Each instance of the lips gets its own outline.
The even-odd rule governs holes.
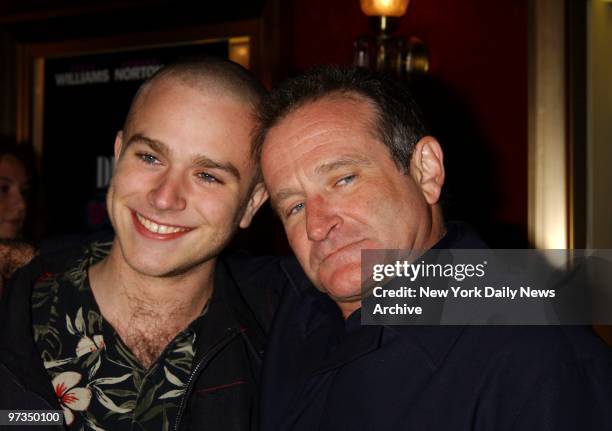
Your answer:
[[[161,239],[166,239],[175,238],[184,234],[193,229],[187,227],[172,225],[161,224],[145,217],[136,211],[132,211],[132,214],[137,230],[146,236]]]
[[[322,264],[331,257],[334,256],[340,255],[345,252],[349,251],[353,248],[358,246],[360,250],[359,244],[360,244],[366,240],[356,240],[358,241],[351,242],[342,246],[337,248],[330,252],[317,253],[316,258],[320,264]]]

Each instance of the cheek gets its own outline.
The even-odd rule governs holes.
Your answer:
[[[343,197],[341,201],[334,203],[338,213],[344,216],[347,223],[344,228],[344,234],[349,235],[352,229],[357,229],[363,234],[362,228],[376,230],[376,227],[390,222],[387,218],[389,204],[388,197],[378,189],[371,187],[361,189],[354,193]],[[393,217],[400,216],[396,213]],[[350,223],[352,221],[357,223]],[[357,234],[357,232],[352,233]]]
[[[191,194],[191,201],[195,210],[202,218],[216,222],[220,225],[225,223],[227,224],[236,222],[240,215],[238,213],[241,206],[241,201],[234,192],[220,188],[208,189],[204,188],[198,190],[198,186],[195,186]]]
[[[290,247],[300,262],[303,268],[308,272],[312,272],[313,269],[310,268],[310,261],[309,257],[310,249],[310,243],[306,235],[305,229],[299,225],[289,227],[285,225],[285,230]]]
[[[138,163],[131,163],[127,161],[119,165],[112,180],[113,192],[113,198],[118,201],[133,203],[138,202],[143,203],[149,199],[149,194],[159,188],[163,183],[163,176],[164,172],[161,170],[143,169],[142,165]]]
[[[387,225],[391,222],[397,222],[410,215],[406,208],[410,209],[411,205],[407,200],[410,198],[406,194],[400,193],[390,185],[385,182],[383,182],[360,192],[351,198],[351,203],[356,214],[358,214],[371,225]]]
[[[361,261],[359,257],[358,259],[351,259],[341,263],[337,263],[336,265],[328,267],[321,267],[320,275],[322,284],[329,286],[335,286],[345,284],[352,287],[359,286],[361,277]]]
[[[133,201],[129,197],[144,190],[144,185],[146,182],[142,175],[134,175],[123,169],[116,170],[108,189],[106,198],[107,210],[112,223],[114,218],[117,217],[116,212],[120,210],[120,206],[115,206],[115,203],[122,202],[127,205],[127,200]]]
[[[112,218],[113,209],[114,191],[114,182],[112,179],[111,181],[108,188],[106,196],[106,203],[107,211]]]
[[[307,240],[305,236],[305,232],[297,226],[293,226],[289,227],[285,224],[285,230],[289,244],[294,253],[297,257],[301,259],[302,255],[304,254],[305,244]]]
[[[135,169],[131,169],[123,164],[121,164],[116,170],[111,183],[111,187],[113,190],[113,195],[118,197],[129,193],[139,186],[142,189],[147,180],[146,175],[137,175]]]

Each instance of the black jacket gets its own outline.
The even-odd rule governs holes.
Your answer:
[[[276,307],[277,294],[265,285],[278,285],[275,276],[281,276],[270,258],[257,258],[235,255],[219,259],[215,273],[215,288],[207,314],[206,324],[202,327],[197,339],[196,357],[186,393],[183,397],[176,422],[170,429],[181,430],[209,429],[214,430],[252,430],[257,428],[259,380],[265,336]],[[79,253],[63,251],[59,253],[43,255],[21,270],[12,279],[0,308],[0,409],[60,410],[57,399],[32,337],[30,300],[32,287],[38,277],[47,272],[57,272],[65,270],[72,258],[77,258]]]
[[[262,400],[262,431],[361,430],[480,430],[484,431],[525,430],[612,430],[612,353],[589,329],[576,327],[378,326],[361,326],[359,310],[345,322],[336,304],[305,281],[300,266],[291,262],[282,262],[291,284],[284,292],[265,355]],[[484,244],[460,226],[454,226],[439,248],[485,248]]]

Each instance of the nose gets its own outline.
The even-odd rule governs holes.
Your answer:
[[[165,211],[169,211],[173,210],[178,211],[186,209],[186,201],[184,197],[184,185],[181,177],[178,173],[170,172],[166,172],[152,190],[148,194],[148,200],[150,205],[156,209]]]
[[[336,209],[327,201],[322,196],[317,196],[307,200],[306,211],[306,227],[308,239],[312,241],[321,241],[326,239],[331,235],[333,231],[341,227],[343,220],[338,214]]]

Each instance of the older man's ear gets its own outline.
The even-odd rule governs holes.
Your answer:
[[[436,139],[430,136],[426,136],[419,140],[415,146],[410,163],[410,174],[421,189],[426,201],[431,205],[438,204],[445,179],[445,172],[443,158],[443,152],[440,145]]]

